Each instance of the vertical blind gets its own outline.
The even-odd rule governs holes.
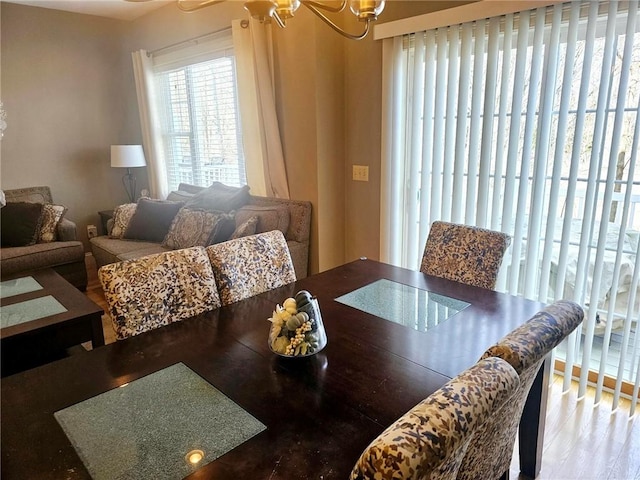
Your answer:
[[[215,181],[237,186],[246,184],[246,178],[237,95],[235,64],[230,31],[225,31],[186,47],[170,48],[160,54],[154,54],[154,69],[156,73],[157,89],[160,105],[163,147],[169,190],[176,189],[181,182],[203,186],[208,186]]]
[[[640,100],[640,24],[637,2],[603,2],[579,1],[386,39],[383,48],[383,133],[381,259],[413,270],[418,266],[432,221],[442,220],[500,230],[512,236],[498,282],[497,289],[548,303],[564,297],[585,306],[584,326],[557,349],[556,358],[564,362],[566,389],[575,373],[579,371],[579,396],[584,395],[588,383],[596,384],[596,402],[605,387],[614,391],[614,409],[622,395],[632,398],[631,414],[637,405],[640,381],[640,341],[637,332],[640,304],[640,171],[637,167]]]

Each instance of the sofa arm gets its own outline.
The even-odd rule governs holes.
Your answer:
[[[62,218],[57,227],[57,235],[59,241],[73,241],[77,240],[77,229],[76,224],[72,221],[65,218]]]

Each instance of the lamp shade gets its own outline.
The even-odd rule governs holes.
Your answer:
[[[131,168],[136,167],[142,167],[146,166],[146,163],[142,146],[140,145],[111,145],[111,167]]]

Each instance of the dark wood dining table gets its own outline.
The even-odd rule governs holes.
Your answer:
[[[2,477],[7,479],[90,478],[89,472],[53,413],[181,362],[266,426],[265,430],[195,471],[189,478],[280,479],[314,478],[323,479],[345,479],[364,448],[396,419],[459,373],[473,365],[487,348],[542,308],[541,304],[523,298],[469,286],[366,259],[361,259],[211,312],[5,378],[1,382],[1,443]],[[380,279],[386,279],[467,302],[471,305],[425,332],[383,319],[335,300],[339,297]],[[299,359],[282,358],[270,351],[267,340],[270,325],[266,320],[278,303],[304,289],[317,296],[329,344],[315,356]],[[546,399],[545,377],[549,375],[548,360],[541,370],[527,402],[520,429],[520,463],[523,474],[535,478],[540,466]]]

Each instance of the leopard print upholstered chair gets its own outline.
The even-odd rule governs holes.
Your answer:
[[[351,473],[350,480],[438,480],[455,479],[460,464],[474,432],[483,424],[493,411],[498,409],[513,396],[519,385],[518,375],[508,363],[499,358],[489,358],[479,362],[453,379],[410,410],[378,436],[362,453]]]
[[[479,479],[494,480],[508,477],[518,427],[527,396],[545,357],[582,322],[584,315],[583,309],[575,303],[562,300],[549,305],[486,351],[481,358],[499,357],[503,359],[513,366],[520,378],[520,385],[513,399],[495,412],[481,429],[476,431],[464,458],[457,479],[466,480]]]
[[[499,271],[505,251],[510,245],[511,237],[504,233],[471,226],[435,221],[431,226],[424,250],[420,271],[426,274],[488,289],[494,289]]]
[[[296,281],[296,276],[289,249],[284,236],[280,230],[274,230],[269,232],[248,236],[209,246],[206,250],[212,265],[222,304],[227,305],[281,286]]]
[[[211,265],[203,247],[194,247],[186,249],[174,250],[102,266],[97,273],[103,288],[108,309],[116,335],[119,340],[151,330],[220,307],[220,301]]]

